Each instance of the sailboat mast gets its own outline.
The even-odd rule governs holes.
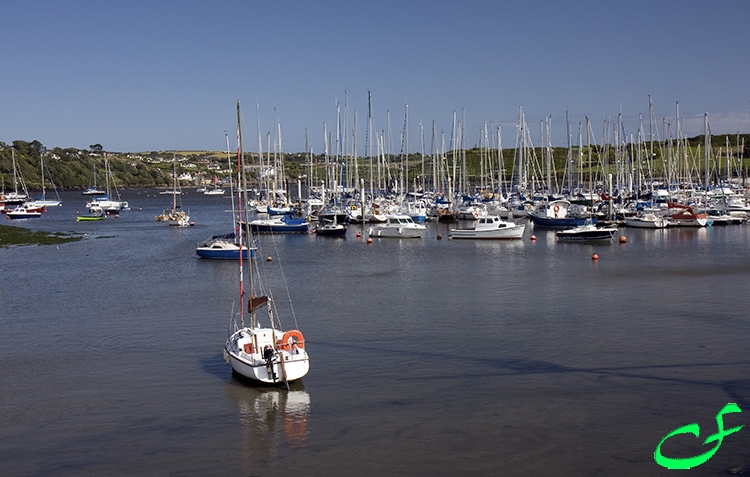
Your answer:
[[[242,174],[242,140],[241,129],[240,102],[237,100],[237,140],[238,144],[237,155],[237,178],[238,190],[237,198],[238,224],[236,228],[239,242],[241,248],[243,234],[242,233],[242,190],[246,190],[246,186],[244,182]],[[244,320],[244,280],[243,259],[241,251],[239,254],[239,309],[241,326],[245,327]],[[248,250],[249,248],[249,240],[248,242]]]
[[[18,191],[17,176],[18,175],[17,170],[15,156],[15,152],[14,148],[11,149],[12,153],[12,157],[13,175],[13,180],[15,197],[19,196],[18,195]]]
[[[172,210],[173,214],[176,213],[177,200],[176,195],[177,197],[176,176],[176,153],[173,153],[173,189],[172,193],[173,201],[173,205]]]

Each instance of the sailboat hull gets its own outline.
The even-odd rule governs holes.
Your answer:
[[[283,338],[291,333],[300,333],[296,331],[284,332],[267,328],[242,328],[229,337],[225,345],[225,360],[230,364],[235,372],[249,379],[270,384],[281,384],[301,379],[309,372],[309,358],[302,342],[299,347],[295,346],[291,348]],[[263,357],[263,350],[267,347],[273,347],[273,356],[268,360]]]
[[[233,243],[214,243],[209,245],[197,247],[196,249],[196,253],[199,257],[207,259],[232,260],[238,260],[240,254],[238,245]],[[242,248],[242,256],[243,260],[248,260],[248,248],[243,245]],[[256,248],[250,248],[250,255],[251,258],[255,257]]]
[[[269,384],[284,384],[284,371],[280,362],[277,362],[272,365],[273,373],[271,374],[265,362],[260,361],[258,362],[247,361],[228,353],[231,366],[235,372],[249,379]],[[286,371],[287,382],[291,382],[302,378],[309,372],[309,359],[307,359],[284,363],[284,367]]]

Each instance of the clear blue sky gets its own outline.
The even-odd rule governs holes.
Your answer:
[[[371,93],[374,130],[390,132],[397,153],[407,104],[409,113],[409,151],[420,151],[419,128],[421,120],[429,153],[432,123],[450,139],[453,114],[464,115],[467,146],[477,144],[483,124],[502,125],[503,147],[514,147],[519,110],[522,106],[536,145],[540,142],[540,121],[550,115],[555,145],[566,145],[565,114],[569,114],[574,130],[588,115],[597,142],[601,142],[604,121],[622,112],[626,134],[637,134],[639,113],[648,129],[650,94],[659,131],[665,121],[675,123],[677,102],[686,136],[703,134],[703,113],[707,113],[712,133],[750,133],[750,0],[514,1],[282,1],[161,1],[28,0],[3,2],[0,30],[0,141],[38,140],[48,147],[87,147],[98,142],[110,151],[225,149],[225,129],[234,142],[236,100],[242,103],[246,150],[258,150],[256,108],[258,104],[263,139],[279,123],[285,152],[304,151],[306,127],[310,146],[318,154],[324,147],[323,123],[335,135],[338,103],[351,131],[356,110],[359,155],[364,151],[368,89]]]

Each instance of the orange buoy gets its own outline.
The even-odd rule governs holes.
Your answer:
[[[619,238],[619,242],[625,244],[623,243],[627,243],[627,238],[624,236],[620,236]]]
[[[359,232],[357,232],[356,235],[357,238],[361,237],[361,233]]]
[[[267,259],[267,261],[270,261],[268,262],[272,261],[272,257],[270,256],[268,256]]]
[[[115,218],[119,218],[119,214],[117,214],[116,213]]]
[[[192,226],[196,225],[194,224],[196,223],[191,221],[189,225]]]
[[[593,259],[591,260],[598,260],[599,257],[598,256],[596,253],[594,253],[591,258]]]
[[[536,236],[535,235],[531,235],[530,238],[531,241],[535,241],[536,240]]]
[[[369,238],[365,241],[369,244],[371,244],[373,242],[372,239],[373,238]]]

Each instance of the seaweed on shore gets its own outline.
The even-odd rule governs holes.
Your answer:
[[[78,241],[83,239],[84,235],[74,235],[58,232],[51,233],[47,232],[33,232],[28,229],[20,227],[4,225],[0,225],[0,248],[6,248],[16,245],[53,245],[62,243]]]

